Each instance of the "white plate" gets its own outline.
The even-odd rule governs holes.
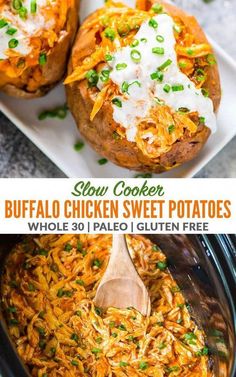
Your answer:
[[[81,139],[71,115],[67,116],[66,120],[50,120],[38,121],[37,116],[42,110],[53,108],[58,105],[65,103],[64,87],[61,84],[45,97],[33,100],[21,100],[12,98],[0,93],[0,108],[5,115],[39,148],[69,177],[102,177],[106,178],[119,177],[134,177],[135,172],[120,168],[114,165],[110,162],[102,166],[98,165],[97,161],[100,157],[87,145],[80,153],[74,151],[73,147],[76,141]],[[223,91],[222,101],[218,117],[218,129],[216,133],[211,136],[206,146],[197,158],[193,161],[160,176],[164,178],[169,177],[175,178],[182,177],[192,177],[210,161],[236,134],[236,63],[213,41],[211,41],[216,53],[218,59]],[[103,4],[103,0],[94,2],[94,0],[82,0],[83,18],[91,11]],[[134,0],[126,0],[129,5],[133,4]]]

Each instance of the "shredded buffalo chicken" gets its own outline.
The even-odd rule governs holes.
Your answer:
[[[124,310],[110,308],[106,311],[94,306],[93,300],[97,288],[108,262],[112,239],[110,235],[48,235],[35,238],[27,238],[13,249],[7,259],[2,282],[2,302],[10,335],[21,358],[28,367],[32,376],[49,377],[95,376],[100,377],[124,376],[183,377],[213,377],[212,373],[208,370],[208,350],[205,344],[204,334],[193,321],[182,293],[170,274],[165,256],[158,247],[142,236],[127,236],[130,252],[136,267],[150,294],[152,306],[151,315],[148,319],[132,308]]]

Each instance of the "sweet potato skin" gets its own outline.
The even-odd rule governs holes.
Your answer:
[[[67,100],[70,108],[80,132],[89,143],[98,153],[119,166],[138,171],[158,173],[164,172],[193,159],[197,156],[207,141],[211,133],[210,129],[204,125],[200,125],[194,135],[190,135],[186,132],[181,140],[178,140],[172,147],[170,151],[160,156],[159,161],[154,161],[145,156],[135,143],[130,142],[125,139],[114,139],[114,133],[118,126],[113,119],[113,111],[110,103],[106,102],[96,116],[93,121],[90,121],[90,115],[94,103],[92,98],[93,90],[88,88],[87,81],[84,80],[80,82],[74,82],[66,86]],[[82,29],[78,33],[73,49],[68,69],[68,74],[71,74],[73,70],[84,57],[84,49],[94,51],[96,44],[96,36],[92,29],[89,33]],[[196,42],[201,43],[207,42],[207,38],[194,17],[188,15],[181,10],[173,6],[162,2],[170,15],[179,17],[182,21],[196,37]],[[204,86],[209,90],[210,96],[213,102],[215,111],[217,111],[220,103],[221,95],[220,80],[217,66],[216,64],[209,67],[208,78]],[[156,2],[151,0],[150,6]]]
[[[11,96],[24,99],[30,99],[40,97],[45,95],[64,77],[67,67],[67,63],[71,47],[73,43],[77,30],[78,26],[79,0],[75,0],[74,7],[69,8],[65,31],[62,32],[57,44],[52,49],[50,53],[47,57],[47,61],[45,65],[41,67],[42,71],[42,76],[40,81],[36,90],[32,92],[27,90],[27,86],[20,77],[16,79],[9,79],[4,72],[0,72],[0,90]],[[34,68],[28,68],[29,77]],[[1,83],[6,83],[8,84],[1,85]]]

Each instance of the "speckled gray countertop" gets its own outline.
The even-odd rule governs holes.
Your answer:
[[[52,178],[56,177],[60,178],[65,176],[62,172],[9,121],[0,112],[0,177],[38,177]],[[176,4],[196,15],[207,32],[211,36],[236,60],[236,45],[235,41],[236,31],[236,0],[205,0],[174,0]],[[228,178],[236,177],[236,136],[196,177],[221,178],[219,177]]]

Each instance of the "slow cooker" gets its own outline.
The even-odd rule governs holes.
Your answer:
[[[215,377],[236,377],[236,235],[162,235],[156,234],[147,236],[162,248],[168,259],[168,264],[171,272],[181,289],[188,302],[193,317],[199,326],[203,328],[207,337],[207,344],[210,350],[210,362],[215,373]],[[15,348],[9,337],[5,321],[0,308],[0,377],[25,377],[30,376],[27,370],[17,355]],[[21,236],[15,235],[1,235],[0,240],[0,259],[1,273],[4,267],[4,261],[14,244],[20,240]]]

